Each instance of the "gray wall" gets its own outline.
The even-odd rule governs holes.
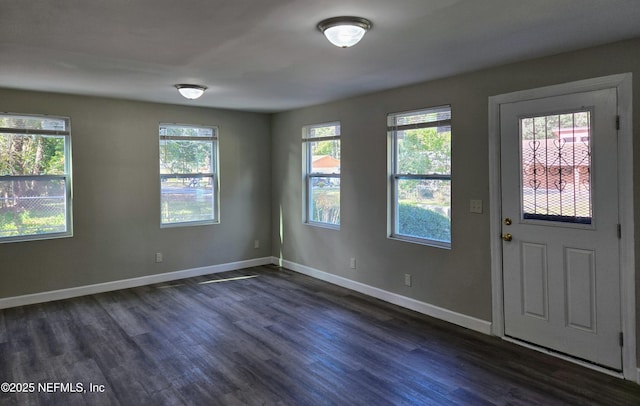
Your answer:
[[[8,90],[0,90],[0,111],[9,112],[70,116],[73,153],[74,237],[54,240],[0,244],[0,298],[86,285],[256,258],[270,256],[270,215],[271,175],[269,115],[116,100]],[[160,229],[160,190],[158,168],[159,145],[157,125],[161,122],[213,125],[219,126],[221,207],[220,224],[205,226]],[[155,264],[155,252],[164,252],[164,262]],[[260,249],[253,249],[254,238],[261,241]]]
[[[520,63],[294,111],[270,115],[0,89],[0,111],[71,116],[73,146],[74,238],[0,245],[0,298],[86,285],[273,255],[487,321],[491,319],[489,229],[488,96],[623,72],[634,72],[635,140],[640,126],[640,39]],[[387,239],[386,113],[442,105],[451,104],[453,112],[453,239],[451,251]],[[216,125],[220,128],[221,224],[209,226],[163,229],[159,228],[158,122],[171,122]],[[302,125],[340,120],[342,125],[342,225],[339,231],[308,226],[302,223],[301,154],[300,138]],[[468,212],[469,199],[483,199],[485,212],[480,215]],[[413,274],[413,287],[403,286],[403,273]],[[154,252],[163,251],[166,262],[154,264]],[[640,141],[634,144],[634,161],[640,160]],[[348,269],[351,256],[357,258],[357,270]],[[634,177],[638,183],[640,165],[634,164]],[[253,249],[253,239],[261,239],[261,249]],[[640,188],[635,187],[635,201],[640,203]],[[637,238],[636,255],[640,259],[640,242]],[[640,209],[635,211],[636,222],[640,222]]]
[[[273,255],[298,263],[484,320],[491,321],[490,225],[489,218],[488,105],[488,98],[493,95],[630,71],[634,73],[635,170],[636,185],[639,179],[640,144],[637,140],[640,127],[640,39],[580,51],[486,70],[327,104],[276,114],[272,122],[273,200]],[[386,113],[443,105],[452,105],[452,250],[447,250],[387,239],[387,150]],[[342,126],[342,171],[341,228],[338,232],[302,224],[301,131],[302,125],[339,120]],[[484,203],[484,214],[469,214],[469,199],[481,199]],[[413,287],[404,287],[403,273],[413,274]],[[357,270],[349,269],[349,257],[357,257]],[[635,187],[635,201],[640,203],[640,188]],[[277,225],[281,220],[283,227],[282,243]],[[635,209],[635,220],[640,222],[640,210]],[[636,244],[636,258],[640,254]]]

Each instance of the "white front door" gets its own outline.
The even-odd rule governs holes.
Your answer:
[[[621,344],[620,274],[617,154],[617,89],[608,89],[502,104],[500,106],[503,273],[505,335],[592,362],[616,370],[622,370]]]

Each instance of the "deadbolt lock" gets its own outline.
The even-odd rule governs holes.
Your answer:
[[[512,224],[512,222],[511,218],[505,218],[504,220],[504,224],[508,226]]]

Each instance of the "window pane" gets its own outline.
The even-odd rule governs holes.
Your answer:
[[[308,144],[311,152],[311,173],[340,174],[340,140],[327,140],[329,141],[311,142]]]
[[[305,131],[304,138],[329,137],[340,136],[340,123],[334,124],[325,124],[314,126],[306,126]]]
[[[340,225],[340,179],[331,177],[311,177],[309,187],[311,196],[310,201],[310,221],[327,223],[336,225]]]
[[[163,224],[178,223],[200,221],[209,221],[214,219],[214,184],[213,177],[209,176],[203,177],[190,177],[186,178],[170,177],[162,177],[161,194],[161,215]]]
[[[520,120],[521,127],[522,167],[521,179],[522,189],[523,218],[528,219],[590,224],[592,220],[591,195],[590,190],[591,161],[590,138],[591,134],[590,123],[590,112],[584,111],[573,113],[533,117]]]
[[[426,128],[402,131],[396,132],[397,146],[396,150],[397,168],[397,173],[402,174],[449,174],[451,171],[451,136],[450,127],[437,127],[435,128]]]
[[[65,174],[65,136],[52,136],[32,135],[10,134],[4,133],[0,135],[0,176],[13,175],[58,175]]]
[[[0,115],[0,128],[29,129],[33,130],[64,131],[68,130],[65,119],[60,119],[47,117],[29,116]]]
[[[303,147],[305,160],[303,164],[308,184],[306,188],[306,201],[307,215],[304,221],[308,223],[322,223],[338,227],[340,223],[340,181],[341,165],[340,122],[334,122],[307,126],[303,127]],[[318,139],[326,137],[323,141]],[[325,139],[334,137],[336,139]]]
[[[37,235],[67,232],[66,203],[66,183],[64,179],[44,179],[42,180],[12,180],[8,181],[0,180],[0,238],[7,237]]]
[[[423,123],[427,123],[451,119],[451,109],[449,105],[437,108],[431,108],[427,110],[422,110],[395,114],[388,115],[388,126],[398,126]]]
[[[174,136],[197,137],[214,137],[217,135],[214,127],[200,127],[182,126],[178,125],[174,126],[170,125],[161,125],[159,129],[160,136]]]
[[[188,141],[160,140],[160,170],[161,174],[182,174],[205,173],[213,173],[214,162],[213,161],[213,142],[209,140],[205,141]]]
[[[414,237],[447,242],[451,241],[450,220],[450,209],[451,195],[450,180],[416,179],[398,179],[396,186],[397,203],[396,210],[396,221],[398,234]]]

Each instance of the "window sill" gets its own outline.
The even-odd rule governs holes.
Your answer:
[[[18,236],[4,237],[0,238],[0,244],[6,243],[27,242],[48,240],[68,238],[73,238],[73,232],[65,232],[63,233],[58,233],[42,234],[32,235]]]
[[[161,224],[160,227],[161,229],[170,228],[186,227],[197,226],[205,226],[218,224],[221,222],[217,221],[197,221],[195,222],[189,222],[173,223]]]
[[[340,225],[336,225],[328,223],[312,222],[304,222],[303,224],[307,226],[311,226],[314,227],[327,229],[339,231],[340,229]]]
[[[448,250],[452,250],[451,243],[441,241],[424,239],[413,237],[405,236],[391,235],[387,237],[387,238],[392,240],[422,245],[431,247],[444,249]]]

